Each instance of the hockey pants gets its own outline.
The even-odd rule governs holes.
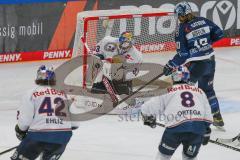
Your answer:
[[[198,82],[198,87],[202,89],[205,93],[208,99],[209,103],[211,107],[212,113],[214,113],[220,111],[218,99],[217,98],[214,89],[214,83],[215,65],[215,59],[213,55],[210,59],[199,61],[194,61],[190,62],[190,66],[188,67],[190,72],[190,80],[193,84],[194,83]]]

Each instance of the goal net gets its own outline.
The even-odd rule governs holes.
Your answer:
[[[106,36],[109,35],[114,37],[118,37],[123,31],[128,31],[133,33],[134,45],[136,48],[144,54],[158,53],[175,50],[175,45],[174,41],[175,33],[177,25],[177,20],[173,13],[165,12],[159,9],[143,10],[137,9],[132,11],[130,10],[108,10],[86,11],[78,13],[77,18],[77,24],[74,45],[73,52],[73,56],[82,55],[83,59],[82,75],[83,81],[83,86],[91,85],[93,78],[93,73],[89,54],[94,50],[97,43]]]

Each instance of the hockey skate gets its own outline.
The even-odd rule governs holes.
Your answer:
[[[218,112],[213,113],[213,125],[218,129],[222,131],[226,131],[224,127],[222,126],[224,126],[224,122],[222,117],[220,111],[216,111]]]

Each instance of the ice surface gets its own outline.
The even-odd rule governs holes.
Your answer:
[[[74,134],[66,150],[61,159],[64,160],[125,160],[153,160],[158,150],[157,149],[164,129],[159,127],[155,129],[152,129],[143,125],[141,120],[136,119],[130,120],[129,117],[123,121],[121,116],[111,116],[107,115],[87,122],[82,122],[78,130],[74,131]],[[0,74],[1,80],[0,86],[1,90],[0,97],[0,126],[1,130],[0,139],[0,152],[17,145],[19,142],[15,136],[14,127],[15,124],[16,110],[23,94],[34,85],[33,81],[35,77],[37,67],[44,62],[34,62],[23,64],[18,63],[12,64],[1,64]],[[216,56],[217,64],[215,82],[216,95],[219,97],[220,105],[226,125],[227,132],[221,132],[214,129],[211,139],[218,137],[229,138],[236,136],[240,131],[239,120],[240,122],[240,85],[239,81],[240,77],[240,48],[223,48],[219,49],[216,49]],[[236,160],[240,159],[240,153],[214,144],[209,144],[209,145],[202,147],[199,154],[199,160]],[[143,56],[146,61],[165,64],[172,54],[161,55],[155,54]],[[181,160],[181,146],[173,156],[172,160]],[[13,152],[8,153],[0,156],[0,160],[7,160]],[[57,66],[64,62],[47,62],[44,64]]]

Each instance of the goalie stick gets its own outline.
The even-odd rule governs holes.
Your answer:
[[[118,105],[124,102],[137,93],[148,85],[150,84],[165,74],[163,73],[160,74],[146,83],[140,87],[135,91],[125,97],[119,101],[118,99],[118,102],[113,104],[113,108],[117,107]],[[117,99],[116,95],[117,94],[113,95],[110,95],[111,97],[116,97]],[[111,99],[114,101],[116,101],[114,99],[116,98],[112,99],[114,98]]]
[[[240,148],[237,148],[223,143],[213,140],[210,139],[209,142],[223,147],[233,150],[240,152]],[[155,124],[161,127],[164,127],[165,129],[165,125],[160,123],[157,123]]]
[[[0,152],[0,155],[2,155],[11,151],[17,148],[19,146],[15,146],[15,147],[10,148],[4,151]]]
[[[137,93],[150,84],[156,80],[164,75],[164,73],[162,73],[158,75],[157,76],[146,83],[140,87],[135,91],[134,91],[130,94],[119,101],[116,105],[116,106],[113,106],[116,107],[118,105],[122,103]]]

